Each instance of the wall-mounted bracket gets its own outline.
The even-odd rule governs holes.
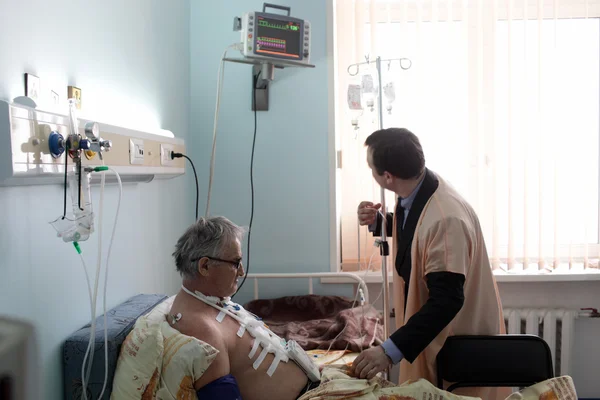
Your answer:
[[[252,77],[251,81],[253,86],[251,91],[252,101],[252,111],[268,111],[269,107],[269,89],[270,83],[274,78],[274,72],[275,66],[272,64],[265,63],[258,65],[254,65],[252,69]]]
[[[233,31],[240,31],[242,28],[242,19],[239,17],[234,17],[233,24]]]
[[[263,60],[247,58],[226,58],[222,61],[253,65],[251,81],[251,108],[253,112],[255,110],[254,93],[254,87],[256,76],[260,73],[256,88],[256,95],[257,111],[268,111],[269,101],[269,97],[268,95],[270,82],[273,81],[275,68],[280,69],[292,67],[314,68],[315,65],[303,63],[291,60],[271,60],[267,61]]]

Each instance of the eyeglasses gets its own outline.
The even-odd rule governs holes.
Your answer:
[[[202,258],[206,258],[214,261],[226,263],[232,265],[235,269],[239,269],[242,264],[242,260],[234,261],[221,259],[213,257],[207,256],[201,256],[201,257],[191,260],[192,262],[196,262]]]

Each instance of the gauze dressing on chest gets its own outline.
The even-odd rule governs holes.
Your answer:
[[[236,335],[241,338],[246,331],[254,338],[254,342],[248,357],[252,359],[257,355],[259,347],[263,349],[252,365],[254,369],[258,369],[268,354],[272,353],[274,358],[266,373],[270,376],[272,376],[280,362],[288,362],[290,359],[298,365],[306,374],[311,381],[316,382],[320,381],[320,372],[306,352],[294,341],[286,341],[273,333],[264,323],[260,318],[246,310],[240,305],[232,301],[228,298],[221,299],[216,297],[207,296],[197,291],[193,292],[182,286],[184,291],[194,297],[220,311],[216,318],[218,322],[222,322],[225,316],[229,316],[237,321],[240,325]]]

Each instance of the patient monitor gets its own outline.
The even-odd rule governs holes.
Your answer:
[[[253,65],[252,74],[253,90],[252,111],[268,111],[269,97],[269,83],[274,80],[275,68],[283,69],[289,67],[312,68],[316,67],[310,63],[311,47],[311,25],[307,20],[291,17],[291,9],[287,7],[264,3],[262,12],[248,12],[239,17],[234,17],[233,31],[240,31],[240,41],[230,46],[240,51],[242,57],[236,58],[226,57],[227,52],[224,53],[221,64],[221,75],[223,68],[223,61],[249,64]],[[282,10],[286,13],[266,13],[267,8]]]
[[[275,64],[302,65],[309,65],[310,59],[311,35],[310,22],[290,16],[291,8],[265,3],[262,12],[247,12],[240,18],[236,18],[236,26],[241,32],[241,51],[244,58],[260,61],[269,61]],[[267,7],[287,11],[287,15],[275,14],[266,12]]]

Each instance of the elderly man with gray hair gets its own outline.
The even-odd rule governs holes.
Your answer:
[[[241,246],[244,230],[223,217],[201,218],[189,228],[178,241],[174,255],[177,269],[183,277],[182,288],[175,298],[170,314],[179,316],[173,323],[173,327],[185,335],[192,336],[215,347],[219,353],[204,374],[194,384],[199,398],[228,400],[233,399],[256,400],[268,398],[272,400],[294,400],[314,387],[303,370],[293,362],[274,363],[276,367],[271,376],[266,372],[273,364],[274,355],[269,353],[255,370],[253,366],[257,358],[261,357],[261,348],[254,352],[254,357],[250,358],[255,339],[247,330],[240,330],[240,324],[233,318],[226,316],[219,310],[237,290],[239,278],[244,276]]]

